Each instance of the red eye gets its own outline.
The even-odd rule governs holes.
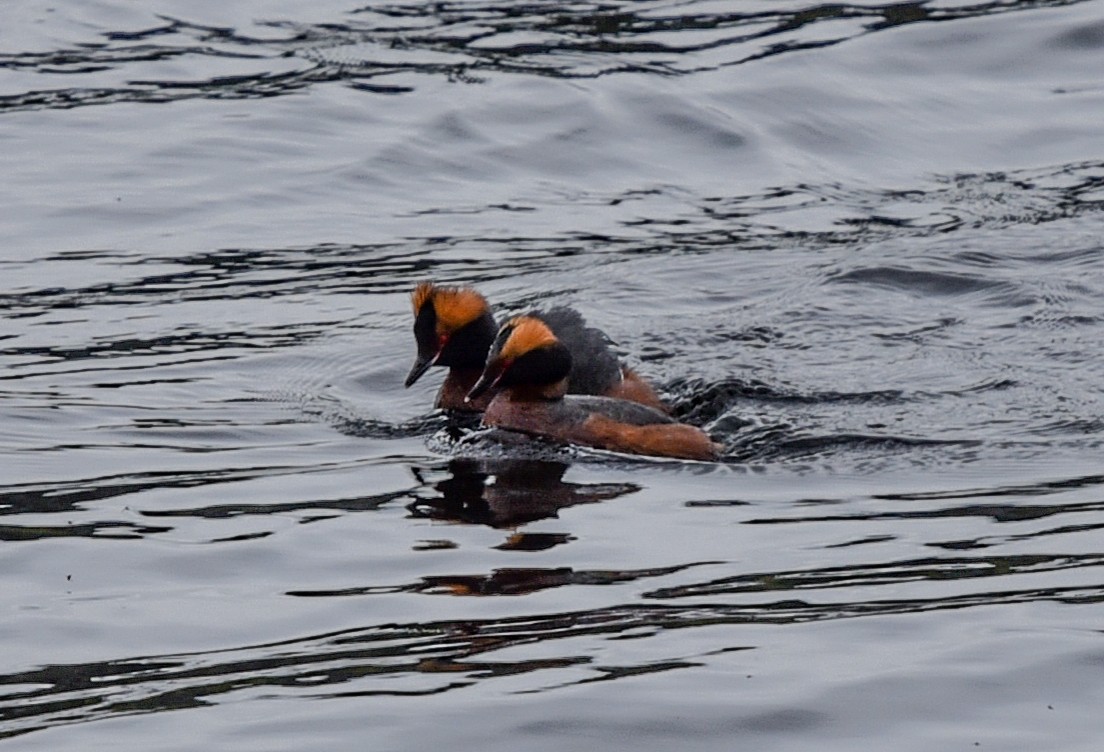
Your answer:
[[[494,374],[494,378],[491,386],[497,386],[511,366],[513,362],[511,358],[498,361],[496,364],[497,369]]]
[[[438,351],[443,350],[448,341],[449,337],[447,334],[442,334],[438,336]]]

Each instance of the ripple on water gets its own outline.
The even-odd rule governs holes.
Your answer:
[[[1099,745],[1101,450],[1100,248],[1099,1],[742,7],[717,2],[284,4],[72,4],[16,5],[0,31],[0,109],[5,125],[0,330],[0,738],[29,748],[168,747],[299,749],[310,747],[557,749],[579,741],[614,749],[667,747],[855,750],[857,738],[879,748],[1096,749]],[[559,304],[578,306],[663,393],[680,419],[705,427],[726,447],[721,463],[633,458],[506,437],[431,410],[440,373],[402,388],[414,352],[408,291],[425,278],[480,287],[500,314]]]

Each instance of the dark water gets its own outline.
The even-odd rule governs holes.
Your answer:
[[[404,3],[7,2],[0,12],[0,736],[8,749],[423,749],[1098,750],[1104,727],[1104,543],[1104,261],[1104,1],[805,5],[790,2]],[[687,420],[708,428],[727,450],[721,464],[636,460],[583,452],[517,452],[462,438],[430,409],[439,374],[401,389],[413,355],[408,290],[425,278],[475,284],[503,311],[571,303],[608,332]]]

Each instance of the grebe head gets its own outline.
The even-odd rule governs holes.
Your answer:
[[[532,316],[521,316],[508,321],[499,331],[489,350],[482,375],[467,396],[468,401],[478,398],[490,388],[522,390],[539,399],[556,399],[566,392],[566,381],[572,365],[570,353],[543,321]]]
[[[495,326],[487,300],[472,288],[439,286],[429,282],[418,283],[411,296],[415,320],[413,329],[418,349],[416,360],[405,381],[405,386],[410,388],[431,366],[465,367],[475,369],[481,368],[485,360],[487,349],[494,337]]]

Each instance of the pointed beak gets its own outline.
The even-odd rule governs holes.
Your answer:
[[[469,403],[480,397],[490,389],[496,386],[504,374],[506,369],[498,364],[489,364],[476,383],[465,397],[465,402]]]
[[[414,384],[429,368],[435,365],[440,355],[440,350],[429,357],[418,356],[403,385],[408,388]]]

